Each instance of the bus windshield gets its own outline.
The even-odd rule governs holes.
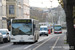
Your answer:
[[[28,35],[32,34],[32,23],[12,23],[12,35]]]
[[[61,26],[56,26],[58,27],[54,27],[54,30],[59,31],[61,30]]]

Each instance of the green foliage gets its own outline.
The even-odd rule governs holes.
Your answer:
[[[34,16],[29,17],[33,19],[39,20],[38,17]]]
[[[69,44],[67,42],[63,44]]]
[[[60,5],[61,3],[62,9],[64,7],[63,0],[58,0],[59,2]]]

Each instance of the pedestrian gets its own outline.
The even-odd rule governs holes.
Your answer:
[[[51,34],[52,32],[52,27],[51,29]]]

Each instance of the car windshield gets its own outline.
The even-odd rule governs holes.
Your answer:
[[[47,30],[47,28],[40,28],[40,32],[42,30]]]
[[[32,24],[30,23],[13,23],[12,26],[12,34],[15,35],[25,35],[32,34]]]
[[[61,30],[61,26],[57,26],[59,27],[54,27],[54,30],[59,31]]]
[[[6,31],[1,30],[3,31],[1,31],[0,29],[0,33],[2,33],[2,35],[6,34]]]

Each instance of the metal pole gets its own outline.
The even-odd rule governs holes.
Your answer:
[[[52,7],[52,2],[54,1],[50,0],[51,4],[51,9]],[[52,18],[52,24],[53,22],[53,16]]]

